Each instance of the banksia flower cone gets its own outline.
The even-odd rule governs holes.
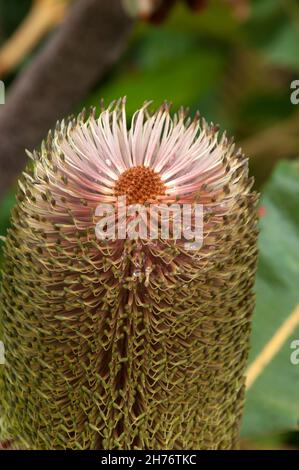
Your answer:
[[[5,244],[5,262],[2,279],[0,336],[5,346],[5,365],[1,367],[1,406],[2,440],[12,439],[16,448],[43,449],[230,449],[237,447],[244,395],[244,377],[254,301],[253,289],[257,250],[257,196],[253,191],[246,158],[215,126],[209,125],[197,115],[190,121],[183,109],[171,117],[167,103],[151,114],[147,103],[136,113],[128,130],[124,99],[96,115],[93,109],[89,115],[63,121],[41,146],[41,150],[30,155],[32,160],[19,183],[20,187]],[[194,204],[201,204],[203,217],[202,246],[187,246],[184,238],[162,238],[160,222],[157,238],[118,238],[102,239],[96,235],[97,207],[101,204],[116,206],[118,197],[127,197],[127,204],[142,204],[149,212],[149,203],[188,204],[192,207],[191,225],[194,225]]]

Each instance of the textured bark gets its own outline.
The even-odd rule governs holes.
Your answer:
[[[45,134],[55,123],[59,119],[70,113],[73,109],[84,97],[87,91],[93,87],[119,57],[124,48],[130,29],[131,21],[122,9],[120,0],[99,1],[95,0],[78,0],[73,6],[64,24],[53,36],[33,61],[14,83],[6,100],[6,105],[0,108],[0,197],[5,193],[25,165],[25,148],[31,149],[38,145]]]

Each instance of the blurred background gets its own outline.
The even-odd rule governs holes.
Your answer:
[[[36,149],[57,120],[90,106],[99,106],[102,97],[106,104],[126,94],[129,115],[146,100],[153,100],[156,107],[166,100],[172,102],[174,110],[183,105],[190,108],[191,114],[196,111],[228,132],[249,157],[251,172],[255,176],[256,187],[262,194],[260,209],[260,257],[256,286],[257,303],[254,318],[251,355],[249,359],[247,399],[242,434],[242,449],[299,449],[299,354],[294,358],[294,341],[299,339],[299,106],[291,101],[295,80],[299,80],[299,0],[79,0],[0,0],[0,78],[5,86],[5,104],[0,104],[0,235],[4,236],[9,225],[9,212],[14,203],[18,177],[26,163],[25,149]]]

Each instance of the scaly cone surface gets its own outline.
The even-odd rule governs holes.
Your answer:
[[[95,115],[94,109],[89,115],[63,121],[42,145],[41,150],[30,155],[32,160],[19,183],[19,191],[5,245],[5,263],[2,277],[0,335],[5,347],[6,364],[1,367],[1,415],[2,439],[13,439],[15,448],[44,449],[230,449],[237,447],[244,397],[244,373],[247,358],[254,300],[253,288],[257,253],[257,196],[253,191],[246,158],[215,126],[209,125],[197,115],[192,122],[182,109],[171,118],[167,104],[151,115],[146,103],[134,116],[128,130],[124,99]],[[96,209],[99,203],[116,204],[117,195],[127,195],[131,202],[156,201],[203,205],[203,247],[187,251],[184,240],[157,239],[99,240],[95,233]]]

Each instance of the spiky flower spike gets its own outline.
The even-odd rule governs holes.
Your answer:
[[[217,129],[197,117],[192,122],[182,110],[172,118],[166,104],[153,114],[149,113],[147,104],[133,116],[131,127],[127,130],[125,104],[123,100],[103,111],[97,119],[95,114],[61,123],[37,152],[19,184],[18,202],[12,213],[12,226],[7,234],[1,302],[1,337],[5,346],[6,356],[1,389],[3,439],[15,439],[15,446],[35,449],[229,449],[237,446],[244,391],[244,376],[254,300],[252,289],[257,256],[256,195],[251,190],[253,181],[248,178],[247,160],[225,136],[219,137]],[[95,233],[96,209],[100,202],[114,204],[118,195],[126,195],[130,203],[152,201],[203,204],[203,247],[188,251],[183,240],[157,239],[131,239],[99,240]]]

